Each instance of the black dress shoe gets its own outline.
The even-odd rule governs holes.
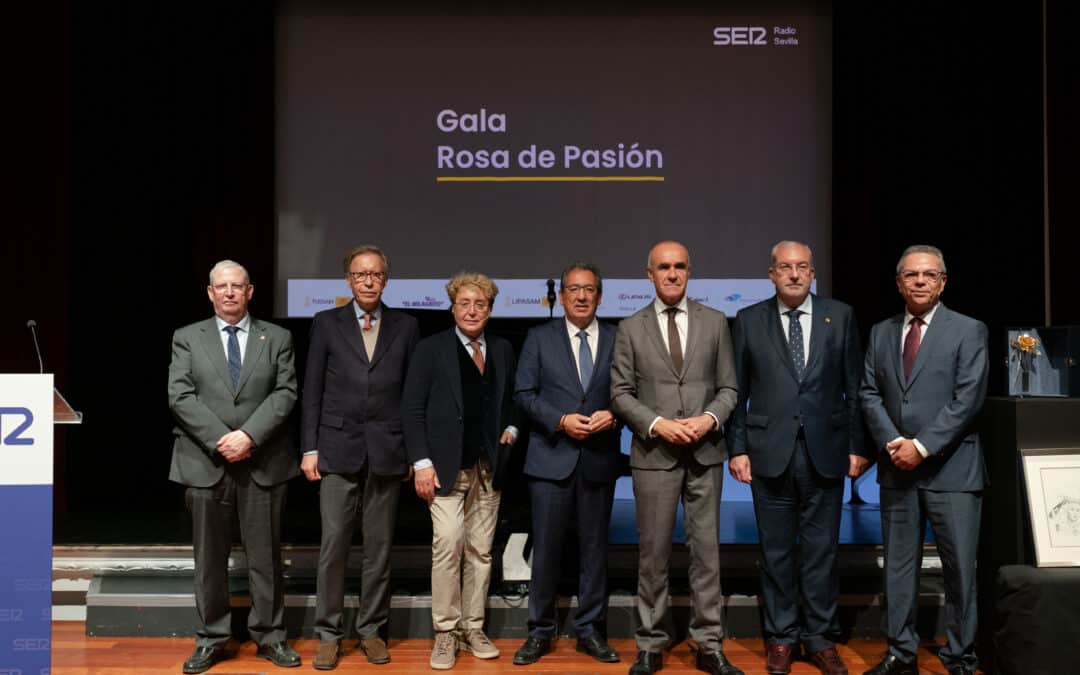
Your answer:
[[[301,665],[301,657],[284,641],[258,647],[256,654],[257,657],[269,660],[275,665],[281,667],[297,667]]]
[[[894,655],[888,654],[873,668],[865,672],[864,675],[918,675],[919,672],[917,662],[907,663],[902,661]]]
[[[662,653],[658,652],[639,651],[635,660],[629,671],[629,675],[650,675],[662,669]]]
[[[712,651],[699,650],[696,655],[695,666],[698,670],[715,675],[745,675],[742,671],[731,664],[726,658],[722,651],[718,650]]]
[[[223,646],[197,646],[192,654],[183,664],[183,673],[188,674],[195,674],[204,672],[208,670],[217,662],[227,659],[228,656]]]
[[[608,644],[598,633],[593,633],[586,637],[577,639],[576,651],[587,654],[598,661],[608,663],[620,662],[620,658],[617,652],[612,648]]]
[[[551,651],[551,640],[547,638],[538,638],[530,636],[516,652],[513,658],[513,665],[527,665],[535,663],[544,655]]]

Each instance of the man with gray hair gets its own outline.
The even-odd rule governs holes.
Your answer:
[[[945,580],[946,626],[947,641],[938,654],[950,675],[967,675],[976,672],[976,556],[983,489],[987,483],[987,472],[975,423],[985,397],[988,370],[986,325],[947,308],[939,300],[947,281],[944,257],[937,247],[920,245],[906,248],[896,268],[896,285],[905,302],[905,311],[874,326],[868,344],[859,399],[878,458],[884,552],[884,579],[887,607],[883,623],[889,646],[885,658],[865,675],[918,675],[916,658],[919,640],[915,625],[924,525],[928,520],[934,532]]]
[[[280,537],[286,482],[298,472],[298,454],[286,426],[297,397],[292,336],[286,329],[253,318],[247,310],[254,288],[244,267],[227,259],[212,267],[207,294],[216,316],[178,329],[174,334],[167,395],[175,423],[170,479],[187,487],[185,499],[192,518],[195,571],[194,592],[200,622],[194,652],[183,664],[184,673],[202,673],[229,656],[224,647],[232,635],[227,566],[232,543],[231,523],[235,511],[248,564],[251,603],[247,631],[258,645],[257,656],[282,667],[298,667],[302,660],[287,643],[284,625],[283,578]]]

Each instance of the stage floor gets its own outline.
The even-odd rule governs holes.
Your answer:
[[[53,623],[52,646],[52,675],[143,675],[179,673],[194,644],[190,638],[93,638],[85,636],[85,623],[64,621]],[[481,661],[468,654],[460,654],[453,673],[541,673],[567,675],[602,673],[626,673],[635,655],[633,640],[613,640],[612,645],[622,656],[622,663],[602,664],[574,651],[574,640],[564,639],[557,641],[555,651],[531,666],[517,668],[511,664],[513,653],[521,644],[521,640],[501,639],[495,641],[502,653],[497,660]],[[429,672],[430,639],[390,640],[392,663],[376,667],[369,665],[361,654],[354,652],[352,641],[346,643],[348,650],[335,673],[379,672],[384,675]],[[303,659],[303,665],[295,671],[279,669],[256,657],[254,643],[232,644],[236,657],[220,663],[208,672],[214,675],[246,675],[308,671],[318,641],[311,639],[290,640]],[[876,664],[885,651],[884,640],[853,639],[837,648],[852,674],[857,675]],[[759,639],[733,639],[725,641],[725,655],[748,675],[762,675],[764,671],[764,647]],[[693,655],[684,641],[665,655],[663,673],[694,673]],[[927,643],[920,650],[920,673],[925,675],[946,673],[935,655],[939,645]],[[799,660],[793,665],[793,675],[807,675],[821,673],[810,662]]]

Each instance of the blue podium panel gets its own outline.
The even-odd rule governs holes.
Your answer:
[[[21,675],[48,675],[50,670],[52,531],[53,388],[51,375],[0,375],[0,674],[17,673]]]

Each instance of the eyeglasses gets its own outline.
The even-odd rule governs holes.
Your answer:
[[[812,268],[809,263],[803,263],[793,265],[786,263],[775,264],[772,268],[782,275],[787,275],[794,271],[800,275],[809,274]]]
[[[241,293],[245,292],[249,284],[245,283],[233,284],[235,283],[228,283],[226,284],[216,284],[211,287],[216,294],[221,295],[226,295],[232,292]]]
[[[592,296],[598,294],[598,287],[591,285],[575,285],[565,286],[562,290],[572,295],[576,295],[583,292],[586,296]]]
[[[462,300],[454,303],[456,309],[462,312],[468,312],[471,310],[481,313],[489,311],[491,306],[489,302],[485,300],[470,301],[466,300]]]
[[[932,284],[937,283],[940,279],[944,277],[944,273],[934,270],[927,271],[905,271],[901,273],[900,277],[905,284],[916,284],[921,277],[928,283]]]
[[[346,274],[353,281],[367,281],[369,280],[378,283],[383,283],[386,279],[386,272],[375,272],[369,271],[353,272],[351,271]]]

